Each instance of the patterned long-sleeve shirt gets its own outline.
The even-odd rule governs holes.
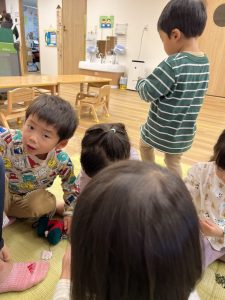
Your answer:
[[[200,218],[207,218],[216,224],[225,232],[225,185],[216,174],[216,166],[214,162],[206,162],[204,163],[198,163],[192,166],[188,173],[185,183],[188,189],[192,196],[198,214]],[[217,250],[221,250],[225,245],[225,238],[207,237],[213,248]]]
[[[23,150],[22,135],[20,130],[10,130],[0,127],[0,154],[2,157],[4,162],[6,174],[9,182],[9,192],[16,194],[23,195],[35,190],[48,188],[52,185],[56,177],[60,176],[62,184],[61,183],[64,194],[65,208],[65,214],[71,214],[75,205],[76,200],[79,193],[79,189],[75,183],[76,179],[72,162],[67,153],[58,149],[54,149],[49,152],[45,160],[41,160],[35,156],[29,155]]]
[[[186,52],[182,52],[170,56],[158,65],[153,72],[146,79],[142,79],[138,81],[136,88],[141,98],[147,102],[151,102],[151,105],[146,123],[141,128],[141,138],[144,142],[161,151],[172,154],[182,153],[186,151],[191,147],[196,131],[196,120],[203,102],[204,96],[207,89],[209,77],[209,64],[208,59],[205,55],[201,56],[194,55]]]

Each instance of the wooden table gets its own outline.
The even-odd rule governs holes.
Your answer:
[[[30,87],[35,87],[40,88],[42,87],[50,90],[52,94],[56,94],[58,84],[55,78],[56,77],[45,75],[30,75],[26,76],[0,76],[0,89],[9,89],[13,88]]]
[[[75,98],[80,100],[86,96],[89,90],[89,87],[100,87],[104,85],[110,84],[110,83],[112,80],[108,78],[104,78],[100,77],[85,75],[77,74],[73,74],[75,75],[60,75],[56,76],[58,83],[57,89],[59,96],[60,94],[60,88],[61,84],[76,84],[74,83],[80,84],[80,91]],[[87,83],[88,85],[86,93],[84,89],[84,84]],[[76,102],[77,104],[77,99]]]
[[[0,89],[4,89],[24,87],[35,87],[39,88],[42,87],[51,90],[51,94],[56,94],[56,92],[60,93],[60,84],[80,84],[80,92],[83,93],[83,87],[85,82],[94,86],[101,86],[105,84],[110,84],[111,79],[107,78],[103,78],[94,76],[82,75],[75,74],[73,75],[38,75],[16,76],[10,76],[0,77]]]

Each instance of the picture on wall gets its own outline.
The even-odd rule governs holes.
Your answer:
[[[114,16],[100,16],[100,28],[113,28],[114,24]]]
[[[46,46],[50,46],[55,47],[57,44],[57,35],[56,30],[46,30],[45,33],[45,44]]]

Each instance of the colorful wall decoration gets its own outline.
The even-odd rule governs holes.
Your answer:
[[[113,28],[114,24],[114,16],[100,16],[100,28]]]
[[[57,35],[56,30],[55,30],[49,29],[51,30],[46,30],[45,33],[45,44],[46,46],[55,47],[57,46]]]

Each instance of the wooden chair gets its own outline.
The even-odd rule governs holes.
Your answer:
[[[36,97],[43,94],[51,95],[51,93],[52,95],[51,90],[40,88],[33,87],[35,88],[33,88],[34,90],[34,97]]]
[[[15,119],[18,121],[23,117],[25,116],[25,112],[30,103],[34,98],[34,90],[31,88],[17,88],[15,89],[7,92],[7,100],[5,104],[0,106],[0,121],[4,127],[9,128],[8,120]]]
[[[76,105],[78,113],[78,117],[80,118],[80,113],[82,108],[85,107],[89,107],[89,113],[92,112],[95,120],[97,122],[99,122],[97,115],[96,109],[99,107],[102,107],[106,114],[106,116],[109,116],[108,108],[109,106],[109,99],[111,86],[109,85],[105,85],[99,88],[99,92],[92,96],[88,96],[81,99],[77,99],[76,101]]]

